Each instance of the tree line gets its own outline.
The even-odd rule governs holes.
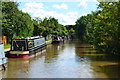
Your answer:
[[[80,17],[76,22],[75,28],[76,34],[80,39],[89,43],[93,45],[94,45],[95,48],[102,52],[116,54],[120,54],[120,49],[119,51],[120,45],[120,1],[118,2],[110,2],[106,3],[100,2],[100,5],[99,3],[97,11],[93,12],[90,14],[88,14],[85,16]]]
[[[86,16],[83,16],[78,19],[77,20],[75,25],[67,25],[65,26],[59,23],[58,20],[52,17],[46,18],[43,19],[39,18],[32,19],[30,15],[27,13],[25,13],[18,9],[19,4],[15,2],[2,2],[2,25],[3,35],[8,37],[8,39],[9,43],[12,38],[21,37],[34,36],[38,36],[38,35],[46,37],[50,35],[67,36],[71,37],[69,38],[74,38],[75,35],[81,40],[89,43],[93,45],[98,50],[102,52],[104,52],[116,54],[120,54],[119,47],[120,49],[120,2],[110,2],[106,3],[100,2],[98,6],[98,10],[94,12],[91,12],[91,14],[87,14]]]
[[[37,35],[47,37],[49,35],[67,36],[68,36],[68,31],[70,30],[67,30],[65,26],[59,23],[57,19],[53,18],[54,17],[45,18],[42,20],[41,18],[37,18],[33,19],[31,17],[28,13],[25,13],[18,9],[19,3],[15,2],[2,2],[2,27],[3,35],[8,37],[8,41],[10,42],[12,38],[22,37],[35,36],[39,36]]]

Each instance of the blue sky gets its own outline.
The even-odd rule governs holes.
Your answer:
[[[19,2],[19,9],[30,14],[32,18],[38,17],[44,19],[46,17],[56,17],[54,18],[58,19],[59,22],[64,25],[74,25],[76,20],[81,16],[85,15],[89,13],[91,13],[91,11],[93,11],[97,10],[97,5],[100,3],[94,0],[90,1],[91,0],[87,1],[89,0],[81,0],[79,1],[74,1],[76,2],[70,1],[65,1],[67,2],[63,1],[59,2],[55,1],[51,2],[48,1],[44,2],[46,1],[42,2],[43,1],[39,2],[41,1],[37,2],[39,1],[34,2],[36,1],[23,2]]]

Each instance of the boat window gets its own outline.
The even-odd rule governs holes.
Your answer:
[[[12,49],[12,50],[17,51],[23,51],[27,50],[26,47],[26,43],[25,42],[27,41],[23,41],[13,40]]]

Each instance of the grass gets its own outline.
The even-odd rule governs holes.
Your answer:
[[[46,44],[50,44],[52,41],[52,39],[47,39],[46,42]]]
[[[4,44],[4,49],[10,48],[11,45],[10,44],[6,44],[5,46]]]
[[[53,39],[48,39],[45,41],[51,41]]]

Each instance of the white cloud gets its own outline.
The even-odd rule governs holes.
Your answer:
[[[79,4],[78,3],[78,7],[87,9],[88,5],[87,3],[90,2],[99,2],[96,0],[81,0]]]
[[[3,0],[4,2],[8,2],[12,1],[17,2],[80,2],[82,0],[9,0],[11,1],[7,0]],[[89,0],[89,2],[93,2],[98,0]],[[107,0],[100,0],[103,1],[109,1]],[[118,0],[113,0],[116,1],[120,1]]]
[[[68,9],[68,6],[65,4],[63,3],[60,5],[55,4],[57,5],[53,5],[53,8],[62,9]]]
[[[26,3],[25,8],[22,9],[23,12],[25,12],[29,13],[32,17],[32,18],[39,17],[43,19],[46,17],[50,17],[50,16],[55,18],[58,19],[59,23],[63,24],[64,25],[74,25],[76,20],[78,19],[78,12],[69,12],[65,14],[63,13],[59,13],[55,11],[47,11],[47,10],[42,3],[32,3],[34,4],[30,3]],[[35,4],[37,5],[32,5]],[[40,5],[42,6],[39,6]]]
[[[80,16],[85,16],[89,13],[84,13]]]
[[[31,3],[26,3],[25,7],[34,8],[44,8],[42,3],[30,2]]]
[[[78,7],[83,8],[87,8],[88,4],[87,6],[87,0],[82,0],[78,5]]]
[[[48,9],[48,7],[45,8]]]

